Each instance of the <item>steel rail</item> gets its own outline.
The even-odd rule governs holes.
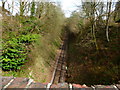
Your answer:
[[[50,83],[48,83],[47,88],[47,90],[49,90],[51,86],[54,82],[56,75],[56,74],[59,69],[58,68],[58,64],[60,63],[61,64],[60,68],[61,66],[60,74],[62,71],[62,65],[64,61],[65,60],[63,60],[59,62],[59,60],[62,58],[65,58],[60,56],[63,54],[63,57],[65,53],[66,54],[65,52],[64,54],[64,50],[67,48],[65,48],[66,44],[66,37],[65,35],[65,39],[64,39],[62,44],[61,45],[60,49],[60,53],[58,54],[56,59],[58,60],[56,61],[54,70],[52,76]],[[61,78],[61,77],[62,76],[58,77]],[[58,83],[60,80],[59,78],[59,80]]]

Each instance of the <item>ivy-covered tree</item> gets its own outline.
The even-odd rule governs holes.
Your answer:
[[[36,1],[32,0],[31,5],[31,16],[34,16],[35,14],[35,2]]]

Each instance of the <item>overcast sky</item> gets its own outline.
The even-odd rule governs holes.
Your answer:
[[[65,16],[68,17],[70,16],[71,12],[77,9],[77,6],[81,4],[81,1],[80,3],[81,0],[52,0],[54,1],[62,3],[61,4],[62,10],[64,10]]]

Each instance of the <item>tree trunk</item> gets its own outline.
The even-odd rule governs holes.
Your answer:
[[[112,1],[111,3],[112,0],[109,2],[107,2],[107,8],[108,14],[106,22],[106,36],[108,43],[110,41],[109,36],[109,21],[110,17],[111,7]]]

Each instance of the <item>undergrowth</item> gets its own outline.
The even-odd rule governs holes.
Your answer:
[[[3,43],[5,44],[2,45],[3,49],[1,59],[2,59],[1,62],[2,69],[5,71],[8,70],[15,70],[20,69],[21,65],[22,67],[23,65],[26,61],[26,59],[28,52],[26,45],[30,45],[31,43],[36,41],[39,37],[39,35],[37,34],[28,34],[26,35],[22,35],[15,37],[10,38],[6,40],[3,40]]]
[[[46,82],[50,80],[51,71],[50,70],[54,61],[54,59],[61,42],[61,36],[64,20],[64,16],[60,8],[61,7],[58,7],[48,3],[45,3],[46,7],[44,7],[44,12],[41,17],[34,16],[19,16],[21,15],[10,16],[4,15],[2,26],[3,27],[2,48],[2,56],[0,57],[1,61],[0,62],[0,66],[2,66],[3,73],[1,74],[4,76],[24,77],[28,77],[32,78],[36,81],[42,82]],[[50,10],[49,14],[47,13],[48,9]],[[49,5],[51,5],[52,6],[48,8]],[[44,16],[45,14],[45,18]]]

